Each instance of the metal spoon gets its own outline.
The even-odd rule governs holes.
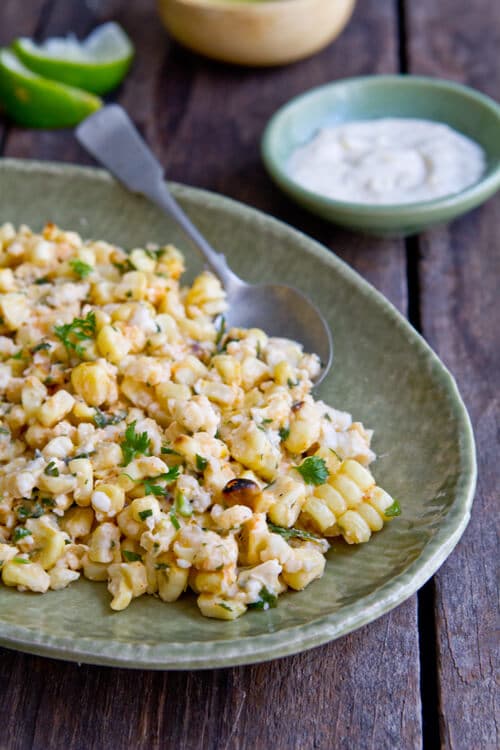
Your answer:
[[[321,361],[321,370],[316,380],[316,385],[324,378],[330,367],[332,359],[332,338],[324,318],[314,305],[300,292],[288,286],[273,284],[254,285],[244,282],[229,268],[224,255],[217,253],[192,223],[171,195],[163,176],[163,169],[135,128],[125,111],[117,105],[108,105],[86,119],[76,130],[76,135],[80,143],[120,181],[131,191],[142,194],[150,199],[178,223],[204,258],[210,268],[220,279],[227,293],[229,307],[226,319],[228,326],[261,328],[271,336],[284,337],[300,342],[306,351],[318,354]]]

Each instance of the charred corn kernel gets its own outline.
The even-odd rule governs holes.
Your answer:
[[[124,274],[121,281],[115,288],[114,293],[116,298],[125,300],[129,299],[138,300],[143,300],[146,296],[147,288],[148,284],[146,274],[141,271],[132,271]]]
[[[348,510],[337,519],[337,523],[346,542],[350,544],[358,544],[367,542],[371,536],[371,531],[369,525],[357,511],[353,510]]]
[[[104,366],[98,363],[90,362],[84,362],[74,368],[71,374],[71,383],[76,393],[88,404],[92,406],[97,407],[110,400],[110,396],[113,390],[114,381]]]
[[[158,562],[157,565],[160,566],[157,570],[158,593],[161,599],[166,602],[171,602],[176,601],[179,597],[186,589],[188,584],[189,568],[183,568],[177,565],[171,557],[169,564]]]
[[[235,385],[239,386],[241,383],[241,363],[232,356],[224,355],[217,355],[211,359],[211,365],[214,366],[224,382],[228,385]]]
[[[293,526],[299,515],[305,500],[305,488],[303,484],[286,475],[284,476],[279,476],[266,492],[266,496],[271,496],[274,500],[268,511],[268,515],[271,521],[280,526],[290,527]]]
[[[15,586],[35,592],[40,593],[45,593],[48,589],[50,585],[50,577],[40,564],[33,562],[29,562],[24,558],[15,558],[3,564],[1,570],[3,583],[7,586],[13,587]]]
[[[247,608],[245,604],[239,601],[233,599],[227,600],[220,596],[204,593],[198,595],[197,604],[202,614],[207,617],[224,620],[235,620],[246,612]]]
[[[140,596],[146,592],[147,586],[147,579],[145,566],[141,562],[138,561],[130,563],[119,563],[108,566],[108,574],[110,578],[108,588],[113,597],[111,604],[111,608],[118,611],[126,608],[132,599]]]
[[[96,413],[95,408],[89,405],[82,400],[76,400],[73,409],[72,413],[77,421],[93,421],[95,417]]]
[[[88,555],[84,557],[82,569],[84,577],[93,581],[108,581],[108,570],[109,564],[94,562],[89,559]]]
[[[239,555],[238,560],[243,565],[257,565],[260,561],[260,555],[268,543],[268,538],[270,534],[266,521],[265,513],[256,514],[247,522],[243,524],[241,534],[241,541],[239,547]]]
[[[200,360],[193,356],[189,356],[184,359],[176,363],[172,367],[172,380],[176,383],[191,386],[199,379],[204,377],[207,372],[207,368]]]
[[[70,472],[74,475],[76,483],[74,490],[74,501],[80,506],[89,506],[93,487],[93,469],[92,462],[86,458],[77,458],[70,461],[68,465]]]
[[[183,400],[181,401],[189,400],[191,396],[191,389],[186,385],[171,382],[167,382],[156,386],[155,390],[156,398],[163,407],[168,409],[168,402],[170,399],[177,400]]]
[[[330,483],[339,493],[344,499],[348,508],[355,508],[361,501],[363,497],[363,492],[357,484],[351,479],[345,475],[339,473],[338,475],[330,479]]]
[[[302,515],[306,521],[310,522],[314,528],[323,533],[336,523],[336,517],[322,500],[313,496],[307,499],[302,509]]]
[[[123,508],[125,504],[125,493],[123,489],[116,484],[105,483],[95,484],[91,497],[91,504],[99,521],[116,516]]]
[[[4,564],[19,554],[19,549],[14,545],[5,544],[0,542],[0,570],[2,564]]]
[[[117,519],[118,526],[121,532],[127,537],[135,541],[139,541],[144,531],[144,524],[135,520],[132,515],[133,511],[132,506],[128,506],[118,514]]]
[[[71,583],[80,577],[80,573],[71,569],[55,567],[49,571],[50,585],[50,589],[55,590],[60,590],[66,588]]]
[[[112,563],[120,554],[120,549],[119,545],[120,537],[120,530],[112,523],[106,522],[98,525],[91,535],[89,542],[89,558],[92,562],[105,563]]]
[[[0,292],[5,293],[11,292],[16,290],[16,283],[15,278],[13,272],[10,268],[2,268],[0,271]]]
[[[56,246],[52,243],[42,239],[33,243],[27,258],[27,260],[37,266],[44,267],[50,266],[54,262],[56,255]]]
[[[394,499],[386,492],[382,488],[376,487],[369,498],[369,502],[381,515],[385,517],[385,511],[394,504]]]
[[[270,481],[276,476],[279,464],[279,455],[277,450],[267,437],[266,433],[258,428],[255,422],[243,422],[240,427],[233,431],[227,439],[233,457],[245,466],[251,469],[264,478]]]
[[[289,562],[285,564],[282,574],[283,579],[287,585],[296,590],[302,590],[314,580],[322,576],[323,574],[326,562],[325,557],[318,551],[312,548],[295,548],[293,557]]]
[[[241,379],[242,385],[245,390],[249,390],[257,386],[265,380],[269,378],[270,374],[267,364],[255,357],[246,357],[241,364]]]
[[[275,365],[273,373],[273,377],[276,383],[282,386],[286,385],[290,382],[295,380],[295,371],[290,364],[290,363],[285,360],[281,360]]]
[[[314,488],[314,496],[322,500],[335,517],[345,512],[347,508],[346,502],[340,493],[335,488],[328,484],[325,484]]]
[[[9,330],[14,331],[18,330],[28,318],[29,314],[29,307],[26,295],[22,293],[13,292],[11,293],[3,294],[0,299],[0,312],[5,324]]]
[[[221,594],[228,593],[233,584],[236,582],[236,566],[229,566],[219,571],[205,572],[200,572],[194,569],[190,571],[189,584],[195,593],[204,593]]]
[[[203,394],[211,401],[224,407],[228,407],[233,404],[238,398],[238,390],[230,386],[225,384],[207,381],[205,381],[198,385],[198,392]]]
[[[379,531],[383,526],[383,519],[373,506],[366,502],[361,502],[356,508],[356,510],[361,516],[367,524],[372,532],[375,531]]]
[[[136,270],[141,271],[146,273],[150,273],[154,272],[156,265],[156,260],[150,256],[142,249],[137,248],[131,251],[129,255],[130,262]]]
[[[26,521],[26,528],[31,531],[34,541],[35,547],[32,557],[33,561],[40,564],[44,570],[48,570],[53,567],[65,552],[65,536],[51,521],[46,515],[36,519],[32,518]]]
[[[131,348],[131,342],[124,336],[120,330],[110,325],[106,325],[101,328],[97,337],[97,346],[101,355],[114,364],[119,364],[124,357],[128,354]]]
[[[44,473],[39,476],[38,483],[39,488],[55,495],[65,494],[73,491],[76,485],[76,479],[70,474],[61,474],[58,476],[51,476]],[[50,462],[46,467],[50,467]]]
[[[136,499],[131,503],[131,517],[138,523],[146,524],[149,527],[153,526],[161,516],[161,509],[158,501],[154,495],[148,495],[144,497]]]
[[[341,469],[341,473],[347,475],[365,494],[370,488],[374,487],[375,483],[374,479],[369,470],[356,461],[352,460],[347,460],[342,463]]]
[[[94,520],[94,513],[92,508],[84,507],[73,507],[68,510],[60,522],[61,527],[72,539],[76,539],[87,536],[91,531]]]
[[[27,416],[29,417],[34,416],[46,398],[47,394],[47,389],[36,376],[31,376],[26,379],[26,382],[22,389],[21,398],[22,405]]]
[[[298,405],[296,409],[292,410],[289,429],[290,431],[285,443],[286,448],[293,453],[299,454],[309,450],[312,445],[317,442],[320,434],[321,424],[315,405],[304,401],[303,403]]]
[[[52,427],[63,419],[72,410],[74,403],[74,398],[67,390],[60,390],[48,398],[37,410],[36,415],[39,422],[46,427]]]

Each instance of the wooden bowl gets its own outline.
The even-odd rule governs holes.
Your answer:
[[[236,64],[258,66],[279,65],[293,62],[316,53],[340,34],[351,16],[356,0],[249,0],[158,0],[158,7],[161,19],[169,32],[178,42],[195,51],[212,58]]]

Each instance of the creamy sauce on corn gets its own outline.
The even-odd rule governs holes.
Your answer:
[[[486,168],[485,152],[478,144],[444,124],[419,119],[386,118],[377,120],[348,123],[321,129],[312,140],[299,148],[293,153],[289,163],[289,175],[303,187],[334,200],[371,204],[406,204],[434,199],[460,192],[480,179]]]

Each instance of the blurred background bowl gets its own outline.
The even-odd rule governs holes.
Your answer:
[[[265,66],[286,64],[310,56],[324,47],[340,34],[351,16],[356,0],[158,0],[158,7],[161,19],[169,32],[177,41],[192,50],[212,58],[231,63],[254,66]]]

